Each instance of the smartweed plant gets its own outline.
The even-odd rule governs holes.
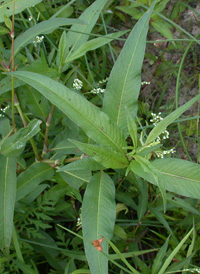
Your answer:
[[[160,113],[153,113],[146,129],[138,116],[138,99],[141,87],[141,72],[145,50],[149,23],[169,40],[174,40],[170,28],[170,23],[179,29],[181,28],[161,14],[168,1],[138,1],[137,5],[131,4],[131,14],[141,6],[148,11],[142,13],[139,20],[132,29],[116,61],[111,42],[127,35],[127,31],[115,31],[108,34],[104,14],[108,21],[110,1],[104,0],[95,0],[91,5],[79,6],[79,1],[57,1],[52,5],[51,1],[31,0],[11,1],[5,0],[0,2],[0,19],[4,24],[1,30],[4,36],[0,39],[2,72],[0,83],[1,116],[0,121],[0,245],[2,256],[0,260],[2,273],[90,273],[95,274],[118,273],[142,273],[157,274],[183,272],[198,273],[199,269],[191,263],[195,255],[196,221],[199,227],[199,212],[195,207],[195,199],[200,199],[200,168],[198,164],[174,157],[175,148],[163,148],[163,142],[170,137],[167,127],[200,99],[199,94],[181,106],[177,103],[173,111],[165,117]],[[182,224],[184,233],[179,239],[168,223],[175,224],[180,218],[177,212],[166,220],[164,214],[173,207],[184,209],[190,213]],[[102,55],[87,58],[87,52],[100,51],[104,45],[108,45],[112,61],[108,60],[108,65],[115,61],[109,75],[105,70],[107,58],[104,51]],[[150,245],[141,227],[149,222],[152,232],[158,240]],[[145,254],[151,253],[155,259],[149,265],[145,263]],[[137,249],[143,234],[143,241],[149,249]],[[200,44],[199,40],[186,32],[192,43]],[[82,9],[81,15],[76,19],[71,18]],[[105,35],[94,34],[103,30],[107,31]],[[95,64],[96,70],[91,68],[90,62]],[[129,11],[122,6],[117,9]],[[152,230],[154,226],[158,227],[157,231]],[[104,72],[98,72],[103,68]]]

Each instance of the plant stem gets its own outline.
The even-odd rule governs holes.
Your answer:
[[[16,130],[15,116],[14,112],[15,114],[14,105],[15,96],[14,83],[14,76],[11,76],[11,86],[12,102],[12,122],[13,132],[17,131]],[[12,43],[12,54],[11,59],[12,67],[12,71],[16,70],[15,69],[14,58],[14,18],[15,4],[15,0],[13,0],[13,5],[12,22],[12,29],[10,35],[11,35]]]
[[[75,157],[73,158],[68,158],[64,160],[64,163],[70,163],[81,159],[81,157]]]
[[[27,122],[22,111],[16,94],[15,92],[14,97],[14,107],[15,105],[17,109],[21,119],[23,123],[24,127],[27,127]]]
[[[52,105],[49,115],[46,122],[46,126],[45,135],[43,148],[42,157],[47,153],[47,147],[48,137],[49,129],[53,114],[55,107],[55,105]]]
[[[26,126],[28,125],[26,119],[22,110],[19,103],[17,96],[17,95],[15,92],[14,99],[14,105],[15,105],[17,109],[21,119],[23,123],[24,127],[28,127]],[[32,137],[30,140],[30,142],[31,144],[36,158],[39,162],[41,159],[41,158],[39,154],[39,152],[33,139]]]

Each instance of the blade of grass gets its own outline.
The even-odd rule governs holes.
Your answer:
[[[158,274],[162,274],[166,272],[165,271],[175,256],[186,241],[192,232],[194,228],[192,228],[181,241],[177,246],[171,253],[164,263],[162,267],[158,273]]]
[[[129,264],[129,263],[123,256],[116,246],[106,237],[104,237],[105,239],[109,244],[118,256],[128,268],[133,272],[130,273],[139,274],[140,274],[136,269]]]

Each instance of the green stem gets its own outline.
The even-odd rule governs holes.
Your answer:
[[[15,93],[14,101],[15,101],[14,105],[15,105],[17,109],[21,119],[23,123],[24,127],[28,127],[26,126],[28,125],[25,117],[23,112],[21,108],[16,94]],[[36,146],[35,142],[33,138],[31,138],[30,141],[31,144],[36,158],[39,162],[41,159],[39,152]]]
[[[11,88],[12,104],[12,108],[11,106],[12,114],[12,122],[13,132],[17,131],[16,130],[15,115],[15,109],[14,100],[15,96],[14,83],[14,76],[11,76]]]
[[[42,157],[47,153],[47,147],[48,137],[50,124],[53,116],[54,108],[55,110],[55,105],[52,105],[49,115],[47,120],[46,125],[45,135],[43,148]]]
[[[27,122],[22,111],[16,94],[15,92],[14,97],[14,107],[15,105],[17,109],[21,119],[23,123],[24,127],[27,127]]]
[[[36,158],[38,160],[36,161],[41,161],[41,157],[39,153],[38,149],[33,138],[31,138],[30,141],[31,144]]]
[[[64,163],[70,163],[81,159],[81,157],[75,157],[73,158],[68,158],[64,160]]]
[[[14,76],[11,76],[11,86],[12,106],[11,110],[12,108],[12,122],[13,132],[17,131],[16,130],[15,116],[14,103],[15,98],[14,81]],[[15,0],[13,0],[13,5],[12,22],[12,29],[10,35],[11,35],[12,43],[12,51],[11,49],[12,54],[11,59],[12,67],[12,71],[16,70],[15,69],[14,58],[14,18],[15,4]]]

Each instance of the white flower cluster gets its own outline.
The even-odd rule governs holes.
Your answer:
[[[155,113],[151,113],[152,117],[152,119],[150,119],[150,122],[152,122],[154,126],[158,124],[158,123],[162,120],[164,119],[160,116],[161,114],[161,112],[159,112],[157,116]]]
[[[110,77],[108,77],[104,79],[99,81],[98,83],[101,84],[103,84],[107,82],[109,78]]]
[[[6,111],[10,106],[6,106],[5,108],[1,108],[1,110],[0,108],[1,112],[5,113]],[[6,117],[1,113],[0,113],[0,117]]]
[[[83,86],[83,82],[81,80],[77,79],[75,79],[73,83],[73,88],[77,90],[81,90],[81,89]]]
[[[192,269],[183,269],[182,272],[190,271],[188,272],[192,273],[200,273],[200,268],[196,268]]]
[[[33,17],[31,16],[29,16],[28,20],[31,21],[32,21]]]
[[[90,92],[94,94],[104,93],[105,91],[105,89],[99,88],[95,88]]]
[[[161,112],[157,113],[159,114],[151,113],[152,117],[152,119],[150,119],[150,123],[151,121],[155,127],[159,122],[163,120],[163,118],[161,116]],[[164,156],[168,154],[172,154],[175,153],[175,149],[173,147],[172,149],[161,151],[155,151],[156,156],[159,158],[164,158]],[[158,136],[156,140],[154,141],[158,143],[159,143],[164,139],[168,139],[169,137],[169,131],[168,131],[165,129],[161,134],[161,136]]]
[[[105,89],[104,89],[100,87],[96,88],[95,87],[92,91],[91,89],[91,93],[96,94],[102,93],[101,94],[105,92]],[[107,82],[109,78],[108,77],[104,79],[99,81],[98,84],[98,85],[102,85],[106,83]]]
[[[161,112],[159,112],[157,116],[155,113],[151,113],[152,117],[152,119],[150,119],[150,123],[151,121],[155,127],[161,120],[162,120],[164,119],[160,116],[161,114]],[[159,142],[163,139],[168,139],[169,137],[169,131],[167,131],[166,129],[162,132],[162,136],[160,137],[159,135],[156,140],[157,141]]]
[[[162,152],[160,151],[155,151],[157,157],[160,158],[164,158],[164,156],[168,154],[172,154],[175,153],[175,149],[173,147],[172,149],[163,151]]]
[[[32,42],[35,44],[41,43],[43,41],[44,37],[45,36],[38,37],[40,36],[36,36],[36,39]]]
[[[150,82],[144,81],[143,82],[142,80],[141,85],[150,85]]]

